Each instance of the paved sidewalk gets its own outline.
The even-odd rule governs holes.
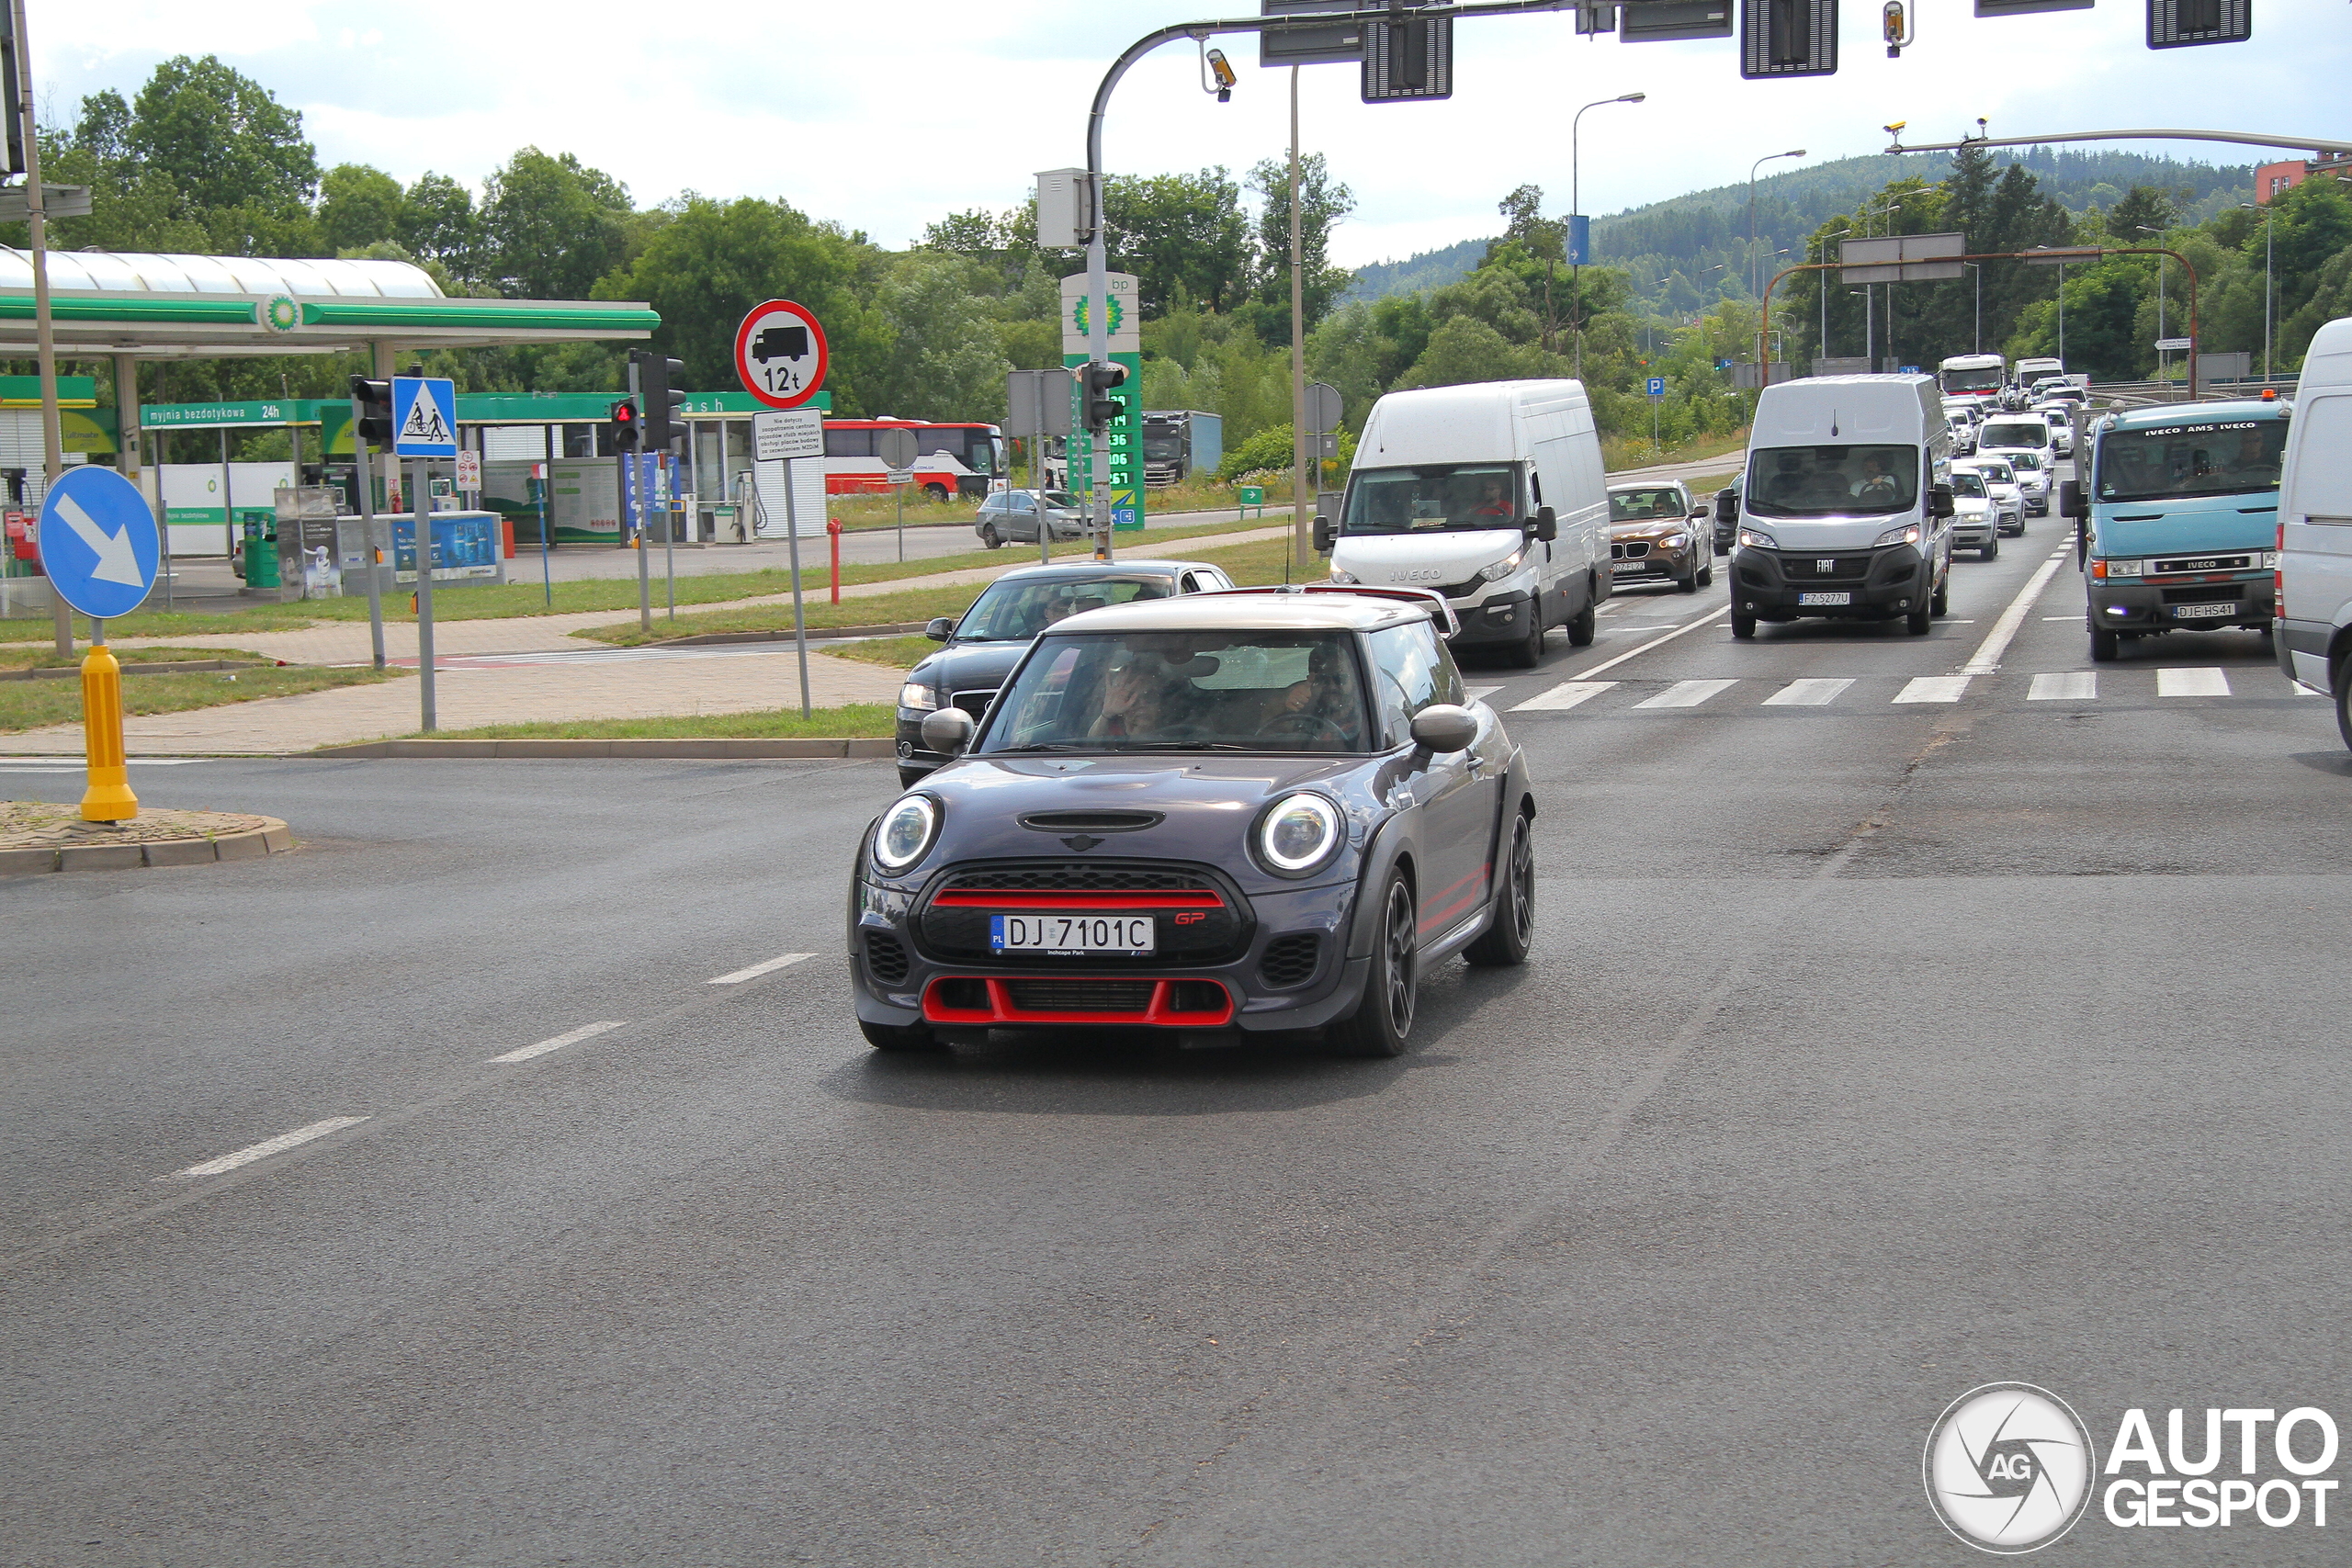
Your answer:
[[[232,633],[121,639],[113,645],[120,651],[153,646],[240,649],[292,664],[345,665],[366,663],[372,658],[369,625],[361,621],[321,621],[303,630]],[[435,657],[579,649],[584,642],[571,634],[587,628],[635,623],[639,612],[631,609],[435,623]],[[996,565],[842,587],[844,601],[929,588],[983,584],[1010,570],[1033,562],[1015,558]],[[385,627],[387,657],[413,662],[419,657],[414,622],[388,619]],[[790,604],[788,592],[681,608],[681,614]],[[1283,536],[1287,527],[1270,527],[1212,536],[1216,548]],[[663,609],[655,609],[656,628],[667,620]],[[806,598],[821,604],[827,598],[822,591]]]
[[[436,675],[436,715],[441,729],[452,731],[496,724],[733,713],[798,706],[797,660],[788,645],[779,651],[707,659],[620,659],[440,669]],[[125,749],[133,755],[283,754],[415,732],[419,722],[418,682],[406,677],[383,682],[125,720]],[[810,654],[811,704],[820,707],[893,701],[904,673],[897,669]],[[0,736],[0,755],[79,755],[85,750],[82,727],[74,724]]]

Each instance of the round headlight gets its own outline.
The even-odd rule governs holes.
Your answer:
[[[877,865],[886,871],[899,872],[918,861],[930,847],[937,832],[940,818],[939,806],[930,797],[920,794],[904,796],[885,814],[875,834],[873,856]]]
[[[1258,851],[1269,867],[1287,874],[1308,871],[1329,858],[1343,838],[1340,816],[1333,803],[1319,795],[1300,794],[1285,797],[1262,818],[1258,832]]]

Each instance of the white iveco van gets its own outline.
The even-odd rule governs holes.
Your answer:
[[[1580,382],[1561,379],[1482,383],[1390,393],[1374,405],[1358,445],[1340,518],[1317,520],[1317,543],[1332,553],[1332,576],[1340,581],[1424,586],[1442,592],[1462,626],[1454,646],[1496,645],[1522,668],[1537,663],[1547,627],[1564,626],[1577,647],[1593,641],[1597,604],[1610,593],[1609,510],[1600,451],[1589,400]]]
[[[2306,353],[2287,443],[2278,507],[2276,657],[2282,671],[2300,685],[2334,698],[2344,742],[2352,748],[2352,317],[2320,327]]]
[[[1731,564],[1732,629],[1736,637],[1754,637],[1758,623],[1810,617],[1870,620],[1905,619],[1911,635],[1925,635],[1946,608],[1951,548],[1950,521],[1955,509],[1949,481],[1951,437],[1932,378],[1922,374],[1809,378],[1769,386],[1759,396],[1742,486],[1718,495],[1718,518],[1738,524]]]

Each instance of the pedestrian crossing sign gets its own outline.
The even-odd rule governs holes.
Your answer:
[[[401,457],[456,457],[458,450],[456,427],[454,381],[445,378],[394,378],[391,383],[394,432],[393,453]]]

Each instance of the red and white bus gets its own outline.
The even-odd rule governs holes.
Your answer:
[[[918,456],[912,467],[912,486],[941,502],[956,496],[981,498],[1004,486],[1009,459],[1006,441],[997,426],[983,423],[927,422],[884,417],[872,419],[827,419],[824,423],[828,494],[888,493],[889,470],[875,452],[876,433],[893,428],[911,430],[918,438]]]

